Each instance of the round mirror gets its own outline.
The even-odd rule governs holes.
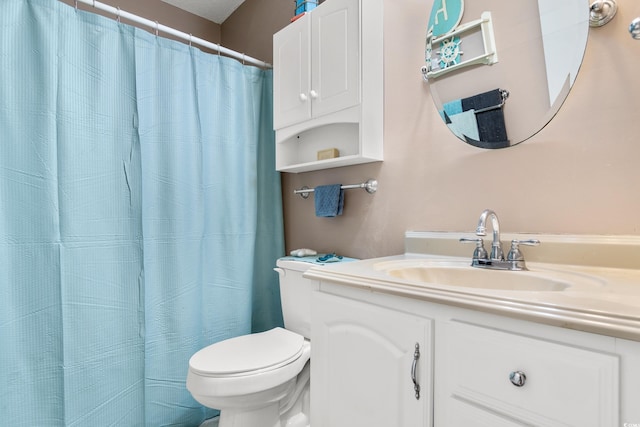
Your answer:
[[[465,3],[461,0],[434,0],[428,26],[423,75],[428,82],[433,99],[444,122],[457,137],[475,146],[485,148],[503,148],[522,142],[540,131],[555,115],[566,98],[574,82],[584,55],[589,27],[589,0],[523,0],[515,1],[493,0],[478,0]]]

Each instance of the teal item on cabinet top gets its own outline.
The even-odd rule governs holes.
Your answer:
[[[296,15],[313,10],[317,6],[318,2],[317,0],[296,0],[296,8],[295,13]]]
[[[341,256],[337,255],[334,253],[330,253],[328,254],[321,254],[317,256],[295,257],[291,256],[280,258],[281,260],[294,261],[304,262],[313,264],[318,265],[323,265],[343,262],[347,262],[358,261],[358,259]]]

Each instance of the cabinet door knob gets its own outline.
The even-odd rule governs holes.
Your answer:
[[[310,93],[310,95],[312,99],[316,99],[318,98],[318,94],[315,90],[311,90]]]
[[[526,380],[526,376],[524,372],[520,371],[515,371],[510,373],[509,378],[511,382],[514,386],[521,387],[525,385]]]
[[[300,101],[304,102],[307,101],[308,98],[306,94],[302,93],[300,93],[299,97]]]

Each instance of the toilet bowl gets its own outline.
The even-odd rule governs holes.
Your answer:
[[[314,264],[280,259],[275,270],[279,273],[282,306],[285,328],[278,327],[264,332],[232,338],[208,346],[195,353],[190,359],[187,377],[187,388],[196,401],[207,407],[220,410],[219,427],[308,427],[310,423],[309,405],[311,344],[309,340],[311,292],[318,285],[302,277],[303,272]]]
[[[242,336],[223,341],[209,346],[195,353],[190,360],[187,381],[187,388],[195,399],[205,406],[222,410],[219,427],[232,426],[255,427],[280,426],[282,405],[303,398],[308,388],[309,374],[301,375],[310,358],[310,342],[300,335],[282,328],[275,328],[262,333]]]

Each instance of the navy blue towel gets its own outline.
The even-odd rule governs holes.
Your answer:
[[[333,185],[317,186],[314,191],[314,197],[316,216],[321,217],[334,217],[342,214],[344,201],[344,192],[341,188],[341,184],[337,184]]]

